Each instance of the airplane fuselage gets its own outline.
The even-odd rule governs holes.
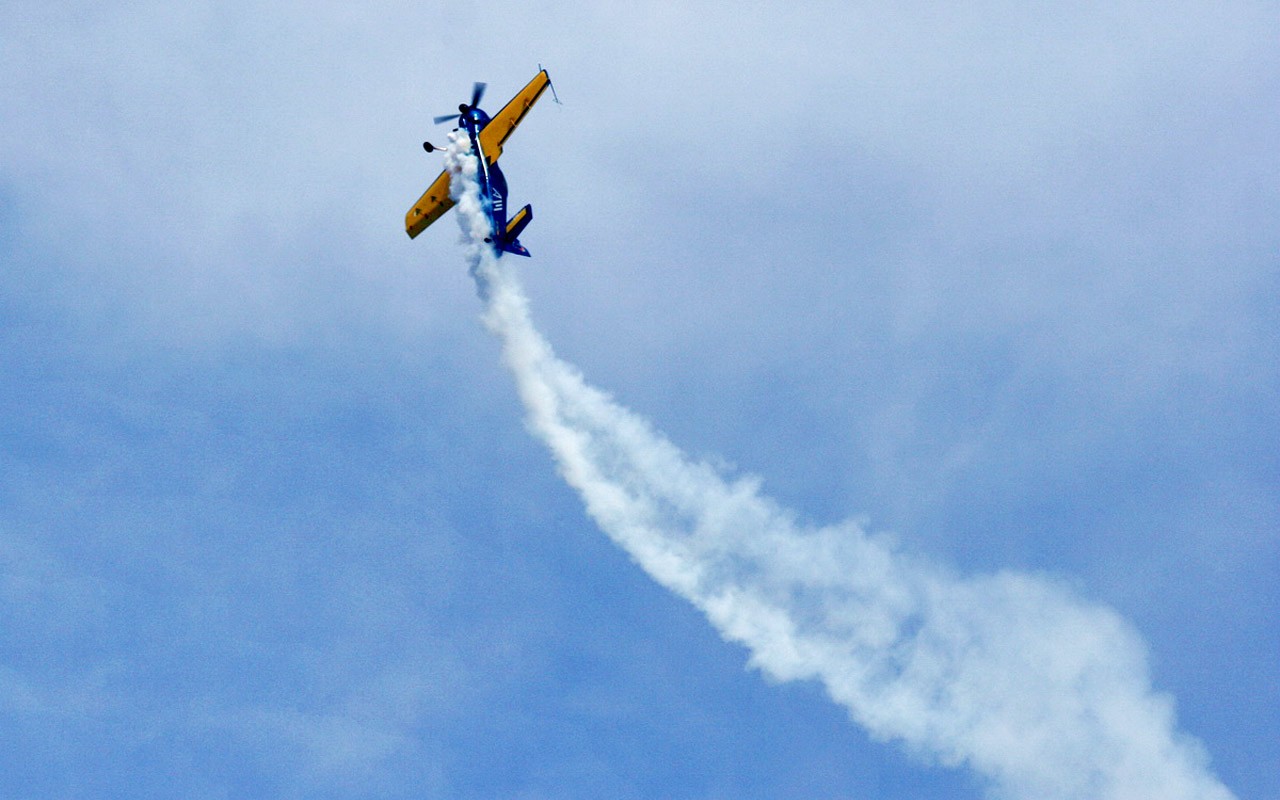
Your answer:
[[[491,224],[491,237],[488,241],[494,245],[495,252],[500,256],[504,251],[526,254],[514,236],[507,237],[508,218],[507,209],[508,186],[505,177],[496,160],[491,163],[484,152],[479,133],[490,121],[489,116],[480,108],[468,108],[460,115],[459,124],[467,133],[472,149],[478,160],[477,179],[479,184],[481,204]]]

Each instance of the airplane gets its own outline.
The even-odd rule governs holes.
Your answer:
[[[497,162],[503,151],[504,144],[548,86],[555,93],[546,70],[540,68],[538,74],[492,118],[478,107],[487,85],[483,83],[475,83],[470,102],[458,105],[459,113],[434,118],[437,124],[457,119],[459,128],[466,130],[473,151],[479,158],[478,178],[482,205],[490,221],[492,234],[485,242],[493,245],[497,257],[505,252],[528,257],[530,253],[517,239],[532,219],[532,208],[527,204],[508,220],[507,213],[508,190],[506,180]],[[455,204],[450,195],[450,176],[447,170],[440,174],[407,213],[405,219],[406,231],[410,238],[414,238],[451,208]],[[441,149],[425,141],[422,146],[428,153]]]

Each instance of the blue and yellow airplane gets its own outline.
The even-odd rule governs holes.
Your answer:
[[[459,113],[434,118],[437,124],[456,119],[460,128],[465,130],[470,140],[472,150],[479,158],[478,178],[482,205],[491,223],[492,236],[486,242],[491,243],[497,255],[507,252],[525,256],[531,255],[517,238],[532,219],[531,205],[526,205],[508,220],[507,213],[507,187],[506,180],[497,162],[503,151],[504,144],[543,92],[551,85],[548,72],[541,70],[528,84],[492,118],[479,108],[486,84],[475,83],[470,103],[459,105]],[[455,204],[450,195],[450,176],[447,170],[441,173],[408,212],[405,219],[406,231],[412,239],[438,219]],[[422,145],[428,153],[438,149],[428,141]]]

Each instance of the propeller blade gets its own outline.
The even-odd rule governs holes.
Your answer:
[[[459,106],[460,114],[455,114],[439,116],[434,117],[435,124],[441,124],[448,121],[459,119],[461,115],[467,113],[476,108],[478,104],[484,95],[487,84],[482,82],[476,82],[473,86],[473,92],[470,105],[464,104]]]

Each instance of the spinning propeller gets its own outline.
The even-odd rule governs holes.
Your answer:
[[[464,103],[459,105],[459,113],[450,115],[438,116],[434,118],[435,124],[440,124],[451,120],[458,119],[461,115],[466,114],[477,107],[485,91],[487,84],[482,82],[476,82],[473,87],[473,93],[469,104]]]
[[[487,84],[482,82],[476,82],[473,86],[473,93],[469,104],[464,103],[459,105],[459,113],[434,117],[434,124],[440,124],[457,119],[466,114],[477,107],[484,94]],[[429,153],[440,148],[428,142],[423,142],[423,147],[425,151]]]

